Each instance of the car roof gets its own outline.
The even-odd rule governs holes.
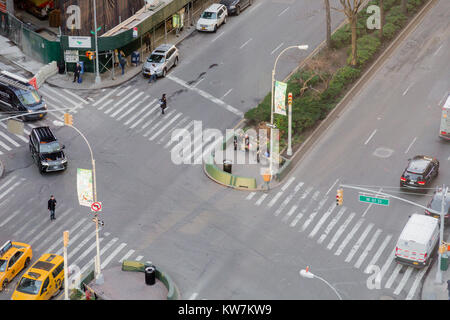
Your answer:
[[[408,241],[412,240],[418,243],[422,244],[426,244],[429,240],[433,234],[435,227],[438,222],[435,218],[425,215],[416,214],[412,214],[407,223],[407,227],[404,228],[399,238],[399,239],[404,240],[408,240]]]
[[[20,251],[28,246],[27,244],[18,242],[8,241],[0,248],[4,249],[8,249],[5,251],[6,250],[1,250],[0,253],[0,258],[8,260],[9,259],[18,251]]]
[[[204,11],[207,12],[216,12],[224,5],[222,4],[215,3],[211,5]]]
[[[432,163],[433,158],[421,155],[419,156],[415,156],[409,163],[407,170],[408,172],[417,173],[423,173],[426,169],[428,166],[431,161]]]
[[[23,276],[37,280],[45,280],[43,279],[48,273],[48,272],[58,265],[64,260],[62,256],[54,254],[46,254],[42,255]]]
[[[163,51],[165,52],[169,50],[173,47],[175,46],[171,44],[162,44],[160,45],[156,48],[154,49],[152,53],[156,52],[157,51]]]
[[[47,126],[41,126],[43,127],[38,127],[31,129],[36,132],[37,137],[38,137],[40,142],[50,142],[57,141],[57,140],[50,128]]]

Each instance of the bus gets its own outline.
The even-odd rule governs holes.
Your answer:
[[[439,136],[445,139],[450,140],[450,94],[449,94],[442,108],[441,122],[440,127],[440,132]]]

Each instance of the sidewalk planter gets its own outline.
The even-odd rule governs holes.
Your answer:
[[[205,170],[209,177],[219,183],[230,187],[237,188],[243,188],[251,190],[257,189],[256,179],[252,178],[236,176],[221,170],[215,165],[211,155],[211,159],[204,165]]]
[[[440,270],[443,271],[447,271],[449,263],[449,258],[447,254],[445,252],[441,257]]]

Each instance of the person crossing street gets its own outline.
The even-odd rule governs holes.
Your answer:
[[[167,106],[166,101],[166,94],[163,94],[160,100],[160,105],[162,112],[162,114],[164,114],[164,110],[165,110]]]
[[[54,220],[56,219],[55,215],[55,211],[56,203],[57,202],[54,196],[52,194],[50,198],[48,201],[48,209],[50,213],[50,220]]]

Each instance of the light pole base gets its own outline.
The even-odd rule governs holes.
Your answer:
[[[96,85],[97,84],[101,83],[101,77],[98,75],[96,75],[95,80]]]
[[[104,278],[102,273],[101,273],[97,275],[95,282],[97,285],[101,285],[104,284]]]
[[[292,149],[288,149],[287,151],[287,155],[290,156],[292,156]]]

